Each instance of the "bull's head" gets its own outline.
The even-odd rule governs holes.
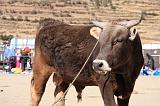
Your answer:
[[[99,40],[100,48],[99,52],[96,58],[93,62],[93,68],[98,71],[106,72],[110,71],[115,68],[120,67],[120,66],[125,64],[131,56],[131,53],[133,49],[133,47],[132,45],[136,37],[137,33],[136,29],[131,30],[133,26],[137,25],[141,22],[142,18],[142,14],[139,20],[124,21],[116,24],[103,22],[92,22],[98,27],[92,27],[90,31],[90,34],[94,37]]]

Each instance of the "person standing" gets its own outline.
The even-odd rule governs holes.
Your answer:
[[[21,54],[20,60],[22,72],[25,71],[25,70],[27,66],[27,62],[29,57],[28,58],[28,53],[27,53],[23,50],[22,49]]]
[[[154,60],[152,56],[148,53],[146,53],[146,56],[148,60],[147,61],[147,66],[150,67],[153,71],[155,69],[154,66]]]

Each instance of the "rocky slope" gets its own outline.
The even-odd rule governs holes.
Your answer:
[[[75,0],[75,2],[58,2],[55,0],[29,0],[31,1],[25,0],[0,0],[0,34],[4,34],[9,35],[11,34],[16,36],[26,38],[31,37],[35,37],[36,33],[36,29],[40,20],[46,18],[52,18],[60,20],[70,24],[88,24],[92,14],[95,14],[98,20],[102,21],[115,20],[123,20],[138,19],[139,15],[140,15],[141,11],[144,11],[145,15],[144,19],[140,25],[136,26],[136,27],[140,33],[143,43],[160,43],[160,1],[158,0],[112,0],[114,8],[111,8],[111,6],[97,8],[95,7],[93,2],[89,2],[88,0]]]

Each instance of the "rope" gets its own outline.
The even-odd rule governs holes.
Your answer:
[[[97,45],[99,41],[97,39],[97,41],[91,52],[85,62],[80,70],[76,76],[70,84],[66,91],[65,91],[63,96],[61,97],[56,101],[51,105],[53,106],[58,103],[58,102],[63,100],[65,97],[67,93],[71,87],[78,77],[84,68],[91,56]]]

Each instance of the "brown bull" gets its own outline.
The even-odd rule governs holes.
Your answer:
[[[74,83],[75,88],[78,93],[78,99],[81,99],[81,94],[83,89],[87,86],[99,86],[105,106],[115,106],[114,95],[117,96],[118,106],[128,106],[129,100],[135,84],[135,80],[136,80],[138,76],[144,60],[143,59],[141,43],[139,36],[136,30],[131,31],[130,29],[141,22],[141,18],[138,20],[125,21],[116,23],[102,22],[94,22],[94,25],[79,26],[77,25],[70,25],[54,20],[44,21],[36,37],[35,46],[35,56],[33,68],[33,73],[31,93],[32,100],[31,102],[31,106],[38,106],[45,89],[46,84],[48,80],[52,73],[54,73],[53,80],[56,84],[56,87],[54,95],[56,100],[63,96],[65,91],[76,75],[80,70],[98,39],[99,43],[93,53],[91,57],[84,68],[82,72]],[[55,106],[64,106],[65,104],[64,98],[63,100],[58,102]]]

